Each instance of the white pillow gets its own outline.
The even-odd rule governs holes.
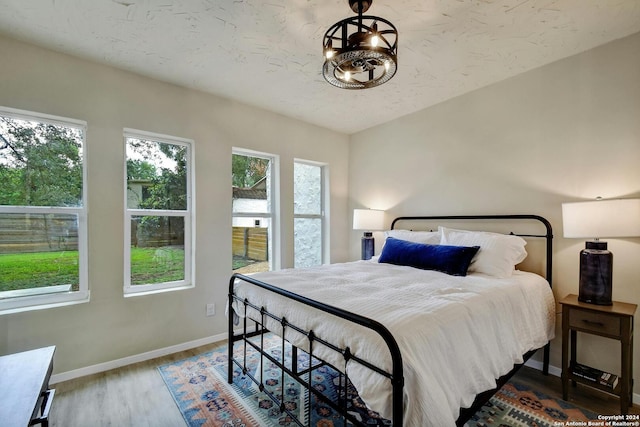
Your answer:
[[[439,231],[414,231],[398,229],[393,229],[385,232],[385,238],[390,237],[398,239],[416,243],[429,244],[440,244],[441,237]]]
[[[386,230],[384,236],[384,241],[380,250],[381,254],[387,239],[389,237],[412,242],[417,243],[428,244],[432,244],[436,245],[440,244],[440,231],[414,231],[399,229]]]
[[[440,244],[446,245],[465,246],[480,246],[480,249],[472,261],[468,271],[482,273],[500,278],[505,278],[510,277],[515,269],[515,265],[523,261],[526,257],[527,253],[525,249],[526,241],[519,236],[488,232],[481,232],[451,229],[444,227],[439,227],[441,238]]]

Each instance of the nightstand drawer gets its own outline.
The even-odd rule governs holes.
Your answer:
[[[590,311],[585,311],[573,308],[569,314],[569,326],[581,329],[586,329],[595,332],[618,337],[621,333],[621,323],[619,317]]]

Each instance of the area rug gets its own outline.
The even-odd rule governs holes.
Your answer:
[[[465,426],[472,427],[505,427],[509,426],[540,427],[567,426],[570,421],[579,422],[587,422],[598,418],[597,414],[585,409],[579,408],[563,400],[556,399],[544,393],[539,392],[512,380],[503,386],[472,418]],[[584,425],[579,423],[575,425]]]
[[[223,346],[213,351],[158,367],[159,371],[189,427],[288,427],[297,425],[288,413],[284,412],[267,396],[267,391],[284,398],[282,404],[306,426],[307,422],[305,415],[310,404],[311,427],[334,427],[343,425],[339,414],[308,391],[265,358],[260,370],[260,356],[249,347],[246,355],[248,372],[255,376],[263,375],[264,391],[260,391],[253,381],[236,366],[232,385],[227,384],[227,347]],[[507,384],[467,423],[468,427],[494,426],[498,427],[515,426],[549,427],[570,421],[585,421],[598,418],[595,414],[560,400],[555,399],[512,381]],[[347,384],[347,400],[339,403],[346,406],[350,414],[367,426],[389,426],[390,422],[382,418],[376,413],[367,409],[351,385]],[[335,401],[341,386],[339,374],[331,368],[324,366],[313,370],[313,387]],[[271,355],[279,360],[282,356],[282,342],[276,338],[268,338],[265,346]],[[298,363],[301,368],[308,367],[309,363],[318,364],[316,359],[310,361],[307,354],[298,352]],[[290,365],[291,347],[284,346],[285,359]],[[236,357],[243,358],[243,347],[234,348]]]

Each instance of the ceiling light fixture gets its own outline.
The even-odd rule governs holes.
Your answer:
[[[337,87],[347,89],[364,89],[378,86],[388,81],[395,75],[397,68],[397,49],[398,31],[392,23],[382,18],[374,16],[363,16],[374,0],[348,0],[349,6],[358,16],[345,19],[331,26],[324,36],[323,41],[323,49],[325,60],[323,67],[323,76],[331,84]]]

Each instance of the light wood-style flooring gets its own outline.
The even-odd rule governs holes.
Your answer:
[[[97,426],[130,427],[183,427],[185,423],[174,401],[157,370],[158,366],[212,350],[225,343],[220,343],[200,347],[144,362],[52,385],[56,392],[51,412],[50,425],[54,427],[90,427]],[[617,398],[590,389],[586,387],[579,386],[571,390],[570,402],[604,415],[611,415],[621,413]],[[515,378],[542,392],[557,398],[561,398],[561,384],[559,378],[551,375],[544,377],[541,372],[524,366]],[[640,410],[637,406],[630,409],[631,413],[640,414]]]

